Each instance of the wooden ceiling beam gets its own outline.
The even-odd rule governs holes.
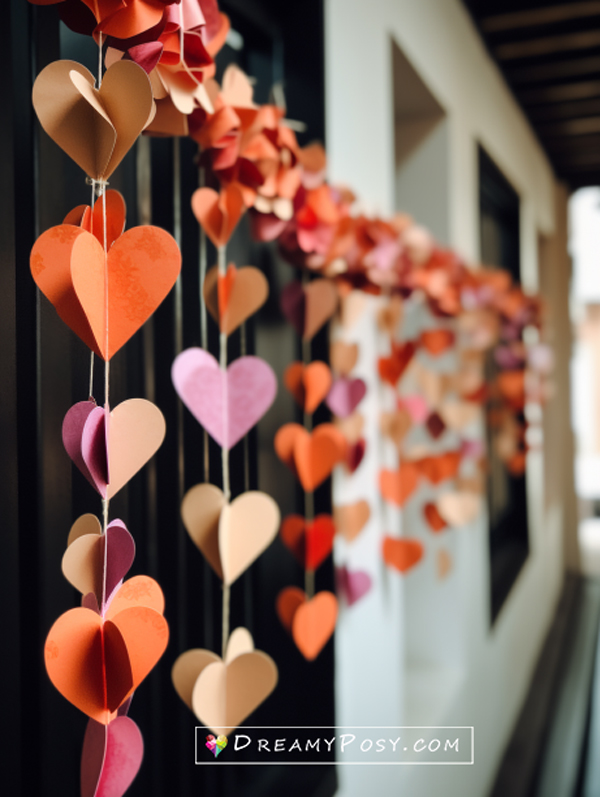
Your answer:
[[[521,41],[510,42],[498,45],[493,48],[494,53],[499,60],[504,61],[543,56],[561,52],[582,50],[600,46],[600,29],[593,29],[584,31]]]
[[[573,19],[590,17],[600,15],[600,2],[596,0],[590,0],[586,2],[576,2],[533,9],[529,9],[517,12],[501,14],[485,17],[480,21],[481,29],[487,33],[492,33],[556,23]]]
[[[517,92],[517,96],[520,102],[524,105],[539,105],[547,103],[552,103],[567,102],[586,99],[592,99],[600,96],[600,80],[594,80],[590,81],[582,81],[566,84],[562,84]]]

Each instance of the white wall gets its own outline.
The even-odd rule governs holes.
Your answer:
[[[489,561],[485,518],[455,536],[455,586],[451,593],[459,619],[460,655],[451,654],[460,669],[456,678],[451,667],[441,670],[435,701],[422,694],[413,668],[406,668],[406,648],[415,632],[405,618],[410,610],[411,579],[426,579],[416,571],[403,579],[380,568],[372,596],[341,615],[336,638],[336,694],[339,724],[475,725],[475,765],[471,767],[339,767],[340,795],[352,797],[368,793],[386,795],[403,792],[411,797],[486,797],[520,707],[559,593],[562,575],[561,510],[555,503],[552,514],[544,515],[541,456],[534,454],[529,461],[531,553],[492,631],[489,625]],[[449,141],[448,226],[449,244],[472,263],[479,255],[477,143],[481,143],[521,195],[523,283],[532,290],[538,286],[537,234],[551,235],[554,229],[554,180],[549,164],[524,118],[483,47],[463,6],[456,0],[326,0],[326,88],[327,144],[330,180],[352,186],[366,212],[388,214],[394,211],[395,186],[391,35],[446,111]],[[375,360],[377,343],[361,332],[361,363]],[[382,532],[375,519],[366,533],[374,539]],[[345,487],[336,482],[336,501]],[[371,620],[370,610],[378,610],[377,620]]]

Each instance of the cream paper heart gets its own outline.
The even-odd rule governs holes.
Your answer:
[[[223,661],[220,657],[211,651],[203,649],[193,649],[185,652],[178,657],[173,666],[171,674],[173,685],[183,702],[193,711],[192,700],[193,689],[198,678],[207,665]],[[227,664],[234,660],[237,656],[254,651],[254,643],[250,632],[242,627],[238,627],[231,634],[228,641],[225,660]]]
[[[77,539],[82,536],[94,534],[97,535],[102,535],[102,527],[100,521],[94,514],[86,513],[78,518],[73,524],[68,535],[67,546],[68,547]]]
[[[278,506],[270,496],[257,491],[251,491],[238,496],[232,503],[224,506],[221,513],[219,524],[219,548],[224,584],[231,585],[269,545],[277,534],[280,522],[280,514]]]
[[[436,504],[439,513],[448,524],[454,527],[460,527],[466,525],[475,519],[479,514],[481,507],[481,500],[480,496],[471,492],[463,491],[455,492],[447,492],[438,497]]]
[[[107,499],[112,498],[146,463],[156,452],[164,439],[166,431],[166,423],[161,411],[152,403],[143,399],[130,399],[121,403],[110,413],[109,430],[109,466],[110,482],[107,489]]]
[[[95,78],[86,68],[74,61],[63,60],[50,63],[38,76],[33,87],[32,100],[38,119],[46,132],[93,180],[107,180],[146,126],[152,121],[156,110],[149,79],[144,70],[132,61],[119,61],[106,70],[100,90],[95,90]]]
[[[241,654],[228,663],[220,661],[209,664],[203,669],[194,686],[192,696],[192,707],[197,719],[217,735],[221,734],[228,735],[246,719],[273,692],[278,680],[278,672],[275,663],[265,652],[254,651]]]
[[[198,484],[190,489],[185,495],[181,505],[181,514],[183,522],[191,539],[201,552],[218,577],[222,579],[223,575],[219,550],[219,522],[222,510],[226,503],[225,496],[219,488],[211,484]]]

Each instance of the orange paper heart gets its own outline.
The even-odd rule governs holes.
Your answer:
[[[333,633],[337,619],[338,607],[337,598],[330,592],[325,591],[318,593],[308,601],[305,594],[295,588],[289,588],[283,591],[287,596],[283,599],[281,594],[278,599],[278,612],[284,626],[289,627],[289,618],[291,613],[291,631],[293,639],[301,653],[307,660],[312,661],[317,657]]]
[[[401,463],[398,470],[382,470],[380,473],[380,490],[384,499],[397,506],[402,507],[417,488],[419,483],[420,473],[418,466],[412,462],[406,461]]]
[[[203,288],[203,293],[207,308],[219,326],[221,332],[229,335],[257,311],[266,302],[269,292],[268,283],[264,275],[259,269],[249,266],[238,269],[230,263],[225,277],[219,277],[217,265],[209,270],[206,276]]]
[[[284,373],[284,384],[299,405],[305,412],[312,414],[327,395],[331,386],[332,379],[329,367],[321,361],[315,361],[305,366],[302,362],[293,362]]]
[[[370,518],[370,506],[366,500],[362,500],[355,503],[338,506],[334,507],[334,520],[336,528],[336,532],[345,538],[348,542],[352,542],[360,533]]]
[[[242,193],[235,183],[231,183],[222,188],[220,193],[206,187],[197,189],[192,197],[192,209],[197,220],[216,247],[221,247],[227,244],[245,209]]]
[[[311,433],[307,432],[303,427],[297,424],[286,424],[278,432],[275,438],[275,449],[280,459],[295,471],[305,491],[310,492],[314,491],[331,473],[336,464],[344,460],[346,448],[346,442],[341,433],[333,424],[321,424]]]
[[[352,344],[348,344],[341,341],[336,341],[330,345],[330,360],[332,369],[341,376],[348,376],[356,365],[359,351],[356,343]]]
[[[422,346],[433,356],[439,356],[454,345],[455,339],[455,334],[451,330],[443,329],[434,329],[430,330],[426,330],[421,333],[420,340]]]
[[[387,565],[392,567],[402,573],[405,573],[415,566],[422,558],[424,551],[422,543],[414,539],[385,537],[383,544],[383,558]]]

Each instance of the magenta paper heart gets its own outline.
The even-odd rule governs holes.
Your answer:
[[[273,402],[277,391],[277,381],[274,372],[266,362],[255,356],[242,357],[233,362],[223,373],[216,359],[201,348],[190,348],[179,355],[172,365],[172,380],[176,390],[185,405],[218,444],[227,449],[231,448],[244,437],[253,426],[262,418]]]
[[[135,558],[135,541],[122,520],[116,519],[107,526],[106,541],[107,548],[106,555],[106,596],[103,614],[107,609],[111,599],[116,591],[120,586],[124,578],[129,571]]]
[[[344,377],[341,377],[335,380],[326,399],[326,403],[333,414],[340,418],[345,418],[352,414],[354,410],[366,394],[366,383],[361,379],[357,378],[353,379]]]
[[[354,473],[361,463],[365,453],[366,447],[366,440],[362,438],[354,444],[348,446],[346,457],[346,464],[350,472]]]
[[[144,746],[141,732],[133,720],[125,716],[119,716],[106,727],[92,719],[88,720],[83,746],[81,764],[81,797],[122,797],[128,789],[138,773],[143,758]]]
[[[426,400],[421,396],[417,394],[414,395],[404,396],[399,399],[398,402],[399,407],[405,408],[409,414],[413,423],[416,424],[422,424],[429,415],[429,409]]]
[[[344,566],[335,568],[336,584],[338,593],[344,595],[348,605],[351,606],[367,594],[371,588],[372,584],[372,580],[369,574],[364,571],[350,571]]]
[[[63,443],[68,454],[80,471],[101,496],[105,497],[109,476],[107,452],[107,438],[106,411],[103,407],[98,407],[94,401],[79,402],[69,409],[64,419],[62,429]]]

